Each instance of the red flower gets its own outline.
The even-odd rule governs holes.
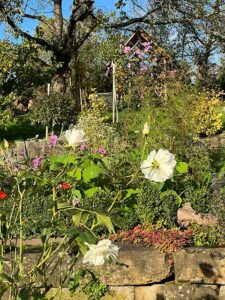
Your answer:
[[[71,188],[71,187],[70,183],[64,182],[62,184],[62,188],[63,190],[67,190]]]
[[[0,191],[0,199],[3,200],[7,197],[7,195],[4,191]]]

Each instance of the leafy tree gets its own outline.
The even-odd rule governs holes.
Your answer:
[[[114,29],[119,30],[123,28],[127,28],[132,29],[132,25],[139,23],[145,24],[153,30],[160,26],[168,29],[175,28],[176,33],[181,26],[189,33],[185,35],[184,44],[191,44],[186,41],[186,37],[195,37],[197,44],[203,35],[204,52],[199,61],[199,70],[203,68],[202,75],[202,79],[207,73],[207,66],[211,53],[212,55],[215,40],[224,41],[225,37],[223,22],[224,22],[224,0],[166,0],[162,1],[152,0],[118,0],[115,7],[119,13],[109,15],[103,11],[95,9],[96,0],[70,0],[71,8],[70,16],[67,19],[63,14],[64,2],[61,0],[54,0],[48,1],[38,0],[35,5],[33,1],[13,0],[4,1],[0,0],[0,11],[1,19],[11,27],[15,34],[40,46],[51,53],[51,62],[55,67],[55,72],[52,82],[54,92],[65,92],[68,82],[67,78],[71,76],[71,66],[76,69],[78,65],[77,55],[79,50],[92,33],[100,29]],[[51,33],[50,37],[45,34],[33,34],[22,29],[21,25],[26,19],[43,24],[47,27]],[[79,111],[79,97],[78,70],[76,70],[73,90],[77,101],[77,108]],[[129,13],[130,3],[135,9],[134,13]],[[51,12],[51,19],[47,19],[46,11]]]
[[[12,42],[0,41],[0,59],[1,63],[0,76],[0,100],[1,120],[0,125],[2,126],[6,125],[7,121],[13,116],[16,111],[16,104],[20,102],[27,105],[37,87],[43,84],[51,77],[52,69],[46,66],[45,62],[41,60],[37,47],[25,41],[21,44],[14,45]]]

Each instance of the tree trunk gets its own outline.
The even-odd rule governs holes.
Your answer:
[[[61,41],[62,37],[63,29],[63,23],[62,6],[62,0],[54,0],[54,20],[55,36],[57,40],[57,41]]]
[[[63,74],[59,72],[57,72],[54,76],[52,82],[52,91],[55,93],[60,93],[62,94],[66,92],[66,88],[67,88],[66,84],[66,80]]]
[[[76,102],[76,109],[77,111],[81,111],[81,106],[80,89],[81,89],[80,84],[80,76],[78,68],[78,60],[77,53],[75,53],[73,60],[72,58],[71,67],[71,88],[72,94]]]

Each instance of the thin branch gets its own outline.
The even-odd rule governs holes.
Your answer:
[[[58,49],[49,43],[45,40],[41,38],[35,37],[24,31],[20,28],[16,24],[13,19],[6,15],[5,17],[7,22],[11,27],[14,31],[14,32],[18,34],[22,37],[28,40],[34,41],[36,43],[42,46],[47,50],[51,51],[58,52]],[[1,4],[0,7],[1,9]]]

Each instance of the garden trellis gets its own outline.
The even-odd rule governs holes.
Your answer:
[[[135,96],[140,102],[143,92],[147,87],[151,87],[152,91],[157,97],[162,98],[166,103],[167,99],[167,79],[172,74],[171,69],[175,75],[174,68],[175,62],[170,54],[164,49],[158,45],[154,38],[139,27],[138,27],[135,32],[126,42],[122,47],[123,55],[117,60],[117,66],[116,79],[112,82],[116,83],[117,98],[121,100],[125,100],[130,97],[130,98]],[[134,93],[134,86],[138,89]]]

